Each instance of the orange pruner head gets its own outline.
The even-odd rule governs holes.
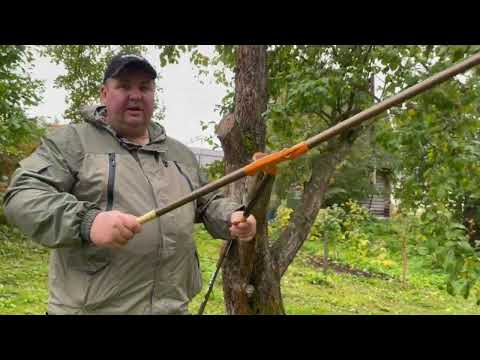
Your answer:
[[[277,171],[277,169],[276,164],[269,164],[265,166],[262,169],[264,172],[270,175],[276,175]],[[256,161],[270,154],[260,152],[256,152],[253,156],[253,161]]]
[[[275,175],[277,170],[275,165],[286,160],[290,160],[296,158],[309,150],[307,143],[300,143],[290,148],[284,149],[280,151],[270,154],[260,153],[255,153],[253,158],[254,162],[244,167],[245,174],[248,176],[252,176],[253,175],[260,170],[262,170],[266,173],[271,175]]]

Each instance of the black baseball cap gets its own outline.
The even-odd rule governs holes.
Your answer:
[[[139,55],[133,54],[118,54],[112,58],[105,71],[104,76],[103,83],[105,83],[107,79],[111,78],[115,78],[122,70],[128,67],[129,68],[143,69],[152,76],[152,80],[157,77],[157,73],[151,64],[143,57]]]

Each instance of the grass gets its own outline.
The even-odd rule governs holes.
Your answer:
[[[48,292],[47,282],[48,264],[48,250],[24,238],[18,230],[10,228],[4,225],[0,225],[0,314],[42,314],[46,313]]]
[[[308,260],[308,256],[318,256],[321,252],[322,246],[314,241],[307,241],[299,254],[289,268],[282,280],[282,291],[287,314],[314,314],[318,315],[347,314],[480,314],[480,307],[476,306],[474,296],[466,300],[460,297],[451,297],[444,289],[445,279],[444,274],[430,270],[422,258],[412,256],[409,260],[409,270],[406,284],[400,283],[401,258],[394,258],[396,265],[385,268],[377,267],[371,270],[388,274],[390,278],[355,276],[344,273],[335,273],[331,271],[324,275],[322,270],[312,265]],[[48,295],[47,286],[48,262],[49,251],[24,238],[19,231],[0,224],[0,314],[45,314]],[[195,234],[200,256],[204,285],[201,293],[195,297],[190,305],[190,312],[196,313],[205,294],[209,280],[214,271],[218,256],[221,242],[210,237],[203,227],[198,226]],[[220,273],[204,314],[224,314],[223,297]],[[353,261],[355,254],[347,248],[339,248],[339,261]]]

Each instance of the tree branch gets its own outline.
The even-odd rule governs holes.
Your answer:
[[[313,158],[312,165],[312,175],[309,181],[304,184],[304,191],[302,195],[301,205],[296,208],[287,227],[281,234],[278,240],[272,244],[272,256],[279,274],[283,275],[310,233],[311,228],[322,205],[326,193],[328,189],[329,182],[335,171],[336,166],[346,157],[352,146],[354,141],[360,134],[360,130],[354,130],[349,135],[345,135],[330,141],[325,153],[319,155]]]
[[[331,115],[327,114],[324,110],[320,109],[318,111],[314,112],[314,113],[320,117],[325,121],[328,126],[332,126],[332,119]]]

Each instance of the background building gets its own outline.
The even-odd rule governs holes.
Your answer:
[[[217,160],[222,160],[224,155],[223,151],[221,150],[213,150],[195,147],[189,147],[194,153],[201,167],[204,167],[209,164]]]

